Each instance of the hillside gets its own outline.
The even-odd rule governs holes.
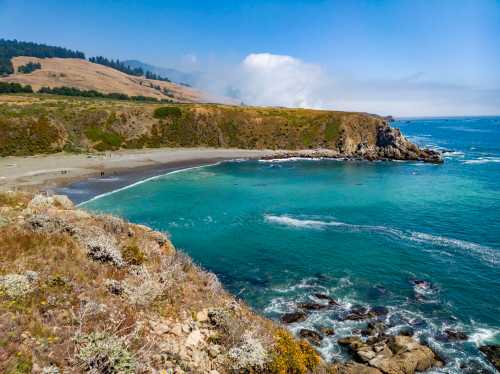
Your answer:
[[[439,156],[435,152],[422,150],[405,139],[397,129],[392,129],[385,119],[378,116],[360,113],[260,107],[242,107],[214,104],[172,104],[168,105],[139,103],[99,99],[70,98],[52,95],[0,95],[0,155],[29,155],[39,153],[52,153],[62,151],[103,151],[107,150],[167,147],[211,147],[253,149],[275,149],[296,150],[319,149],[327,150],[332,157],[357,157],[371,159],[419,159],[427,161],[439,161]]]
[[[130,96],[142,96],[160,99],[171,99],[182,102],[196,102],[205,101],[202,93],[190,88],[172,83],[135,76],[128,75],[112,68],[77,58],[42,58],[22,56],[18,56],[11,59],[14,69],[14,73],[4,77],[0,77],[0,82],[9,82],[32,86],[35,91],[43,87],[73,87],[84,90],[94,90],[104,93],[121,93]],[[18,68],[31,62],[40,64],[41,68],[27,74],[18,72]]]
[[[106,215],[93,215],[75,208],[66,196],[31,195],[12,193],[0,193],[0,335],[0,372],[11,374],[41,373],[45,374],[89,372],[106,374],[157,373],[245,373],[300,374],[312,373],[353,374],[412,373],[442,365],[431,349],[406,336],[375,335],[365,341],[356,336],[339,340],[340,344],[347,345],[359,362],[326,364],[306,340],[298,340],[278,324],[257,315],[243,303],[225,291],[215,275],[200,268],[188,257],[175,249],[165,234]],[[318,332],[303,330],[309,333],[304,336],[314,344]]]

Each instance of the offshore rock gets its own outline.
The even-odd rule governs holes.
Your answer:
[[[385,338],[369,340],[365,342],[356,336],[341,339],[337,342],[342,345],[347,346],[357,360],[370,367],[375,368],[386,374],[411,374],[417,371],[424,371],[429,369],[434,366],[439,367],[443,364],[430,348],[419,343],[411,337],[403,336],[394,336]]]
[[[500,345],[484,345],[479,348],[480,351],[485,354],[489,361],[494,365],[497,370],[500,370]]]
[[[320,345],[323,338],[323,336],[317,332],[312,330],[306,329],[301,329],[299,332],[299,336],[304,339],[308,340],[311,344],[318,346]]]
[[[281,321],[284,323],[289,324],[304,321],[307,317],[306,313],[302,312],[298,311],[300,312],[294,312],[285,314],[281,317]]]

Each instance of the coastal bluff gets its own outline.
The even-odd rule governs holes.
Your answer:
[[[100,152],[124,149],[199,147],[281,150],[291,151],[292,156],[311,155],[339,158],[345,157],[372,160],[418,160],[428,162],[443,162],[437,151],[421,149],[404,137],[398,129],[391,127],[388,119],[380,116],[362,113],[304,109],[234,106],[218,104],[158,104],[127,102],[117,100],[64,97],[53,95],[0,95],[0,156],[20,156],[62,152]]]
[[[441,366],[442,362],[431,349],[410,336],[390,336],[371,328],[368,338],[348,337],[338,342],[351,351],[353,361],[326,363],[311,344],[316,345],[322,334],[336,334],[331,328],[300,333],[301,339],[296,338],[281,325],[257,315],[244,303],[225,291],[215,275],[194,264],[190,258],[175,248],[165,234],[109,215],[95,215],[75,208],[66,196],[8,192],[0,194],[0,327],[3,338],[0,348],[0,371],[8,373],[49,373],[72,372],[113,373],[260,373],[328,373],[348,374],[365,373],[408,374]],[[367,320],[376,316],[366,313]]]

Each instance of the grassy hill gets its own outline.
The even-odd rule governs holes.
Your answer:
[[[204,100],[202,93],[191,88],[164,81],[154,80],[126,74],[115,69],[78,58],[42,58],[22,56],[16,56],[11,61],[14,68],[14,73],[0,78],[0,82],[17,83],[30,86],[36,91],[43,87],[73,87],[83,90],[93,90],[104,93],[121,93],[130,96],[142,96],[160,99],[170,99],[181,102],[199,102]],[[29,63],[40,64],[41,68],[27,74],[19,72],[19,68],[27,65]]]
[[[365,114],[301,109],[242,107],[214,104],[153,104],[103,99],[92,99],[51,95],[0,95],[0,155],[26,155],[63,151],[102,151],[123,148],[180,147],[194,147],[199,146],[253,149],[297,149],[326,148],[344,152],[349,144],[364,141],[374,145],[377,135],[377,128],[386,124],[380,117]]]

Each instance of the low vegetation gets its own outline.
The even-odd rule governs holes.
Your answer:
[[[41,69],[41,65],[40,63],[32,62],[28,62],[27,64],[19,66],[17,70],[20,73],[27,74],[31,73],[36,70]]]
[[[36,153],[49,153],[61,151],[86,152],[112,150],[123,148],[187,147],[230,147],[248,149],[291,149],[326,148],[341,151],[350,144],[348,137],[355,143],[365,142],[373,144],[376,139],[377,127],[384,123],[381,118],[367,114],[300,109],[244,107],[210,104],[176,104],[162,105],[150,103],[136,103],[129,100],[113,100],[107,97],[62,97],[48,94],[55,93],[81,94],[81,90],[60,88],[43,90],[47,94],[39,95],[0,96],[0,155],[28,155]],[[95,94],[91,91],[88,96]]]
[[[0,215],[5,223],[0,226],[0,362],[0,373],[54,373],[71,372],[116,373],[157,372],[163,370],[170,372],[223,373],[326,373],[327,367],[307,342],[297,340],[270,321],[257,316],[245,305],[224,291],[216,277],[197,266],[185,255],[174,249],[165,235],[111,216],[96,216],[74,209],[67,198],[60,196],[30,195],[18,193],[1,193],[0,198]]]

